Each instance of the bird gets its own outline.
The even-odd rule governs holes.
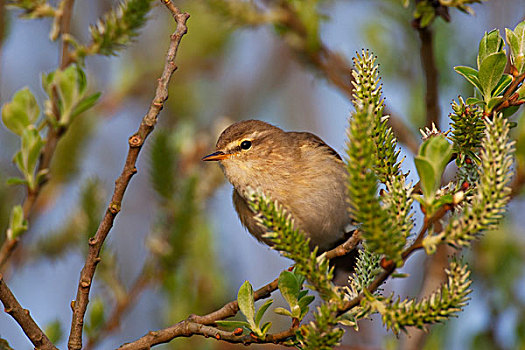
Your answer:
[[[215,152],[203,157],[202,161],[217,161],[227,179],[233,186],[233,204],[241,222],[256,239],[271,246],[272,242],[263,236],[267,230],[259,225],[249,205],[248,189],[256,189],[281,204],[294,220],[295,228],[301,230],[310,240],[310,248],[318,247],[319,253],[335,247],[351,234],[353,222],[349,214],[349,203],[347,199],[347,170],[344,162],[338,153],[317,136],[309,132],[290,132],[260,120],[243,120],[229,126],[221,133],[216,144]]]

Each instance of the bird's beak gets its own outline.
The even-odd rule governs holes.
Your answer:
[[[217,161],[225,159],[229,157],[229,154],[225,154],[225,153],[221,151],[217,151],[202,158],[202,161]]]

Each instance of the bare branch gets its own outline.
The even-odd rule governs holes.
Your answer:
[[[90,238],[88,255],[79,280],[76,299],[72,304],[73,308],[73,314],[70,334],[68,343],[69,349],[82,349],[82,334],[84,318],[89,300],[89,293],[96,267],[100,259],[99,255],[104,242],[113,225],[116,216],[120,210],[124,194],[132,177],[137,171],[135,164],[144,141],[153,130],[160,112],[168,96],[168,83],[176,68],[175,59],[180,42],[187,31],[186,24],[189,14],[180,12],[170,0],[162,0],[163,4],[170,10],[177,24],[176,30],[171,36],[163,72],[158,81],[155,96],[147,113],[144,117],[137,132],[129,138],[129,149],[123,170],[121,174],[115,183],[115,189],[110,203],[103,219],[94,237]]]
[[[420,51],[421,62],[425,77],[425,104],[426,126],[431,127],[434,123],[439,130],[439,120],[440,114],[439,97],[438,72],[435,61],[433,33],[429,27],[424,27],[422,28],[418,27],[417,31],[421,42]]]

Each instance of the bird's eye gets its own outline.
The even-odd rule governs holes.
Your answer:
[[[247,150],[251,147],[252,143],[252,142],[248,140],[243,140],[245,141],[242,141],[240,145],[241,149],[246,150]]]

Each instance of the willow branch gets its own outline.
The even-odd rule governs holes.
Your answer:
[[[439,122],[440,112],[439,99],[438,72],[435,61],[434,46],[433,33],[429,27],[422,28],[417,28],[418,35],[421,43],[420,48],[420,56],[425,78],[425,96],[426,126],[431,127],[434,123],[439,130]]]
[[[115,218],[120,210],[124,194],[132,177],[137,171],[135,165],[140,151],[145,140],[153,130],[160,112],[168,96],[168,84],[172,74],[176,71],[175,59],[180,42],[187,31],[186,24],[189,14],[180,12],[170,0],[162,0],[163,4],[168,8],[177,24],[175,32],[170,37],[170,43],[166,57],[165,65],[161,76],[158,80],[155,96],[146,115],[144,116],[137,132],[129,138],[129,148],[124,167],[121,174],[115,182],[115,187],[111,201],[94,237],[90,238],[88,254],[85,264],[81,272],[75,301],[72,303],[73,311],[71,330],[68,343],[69,349],[81,349],[84,318],[89,300],[89,294],[96,267],[100,260],[100,252],[103,244],[113,225]]]
[[[218,340],[246,345],[254,343],[267,343],[282,344],[283,341],[291,337],[295,334],[297,327],[293,327],[285,331],[274,334],[267,334],[263,339],[255,337],[251,335],[237,335],[233,332],[229,332],[201,324],[185,320],[161,331],[155,332],[153,331],[136,341],[122,345],[118,350],[131,350],[148,349],[153,346],[168,342],[177,337],[190,337],[194,335],[200,335],[206,337],[212,337]]]
[[[362,237],[360,230],[355,230],[353,234],[347,239],[347,241],[331,250],[324,253],[327,259],[331,259],[349,254],[352,250],[356,248],[361,241]]]
[[[21,308],[22,307],[4,281],[1,273],[0,275],[0,299],[4,307],[4,311],[10,315],[20,326],[25,334],[36,348],[45,350],[52,349],[57,349],[36,323],[30,315],[29,310]]]
[[[283,332],[275,334],[269,334],[263,339],[237,335],[231,332],[226,332],[213,327],[203,327],[213,325],[216,321],[226,319],[234,316],[239,312],[238,302],[235,300],[226,304],[219,309],[206,315],[201,316],[197,315],[191,315],[186,319],[172,326],[156,331],[152,331],[140,338],[130,343],[122,345],[120,349],[140,349],[149,348],[155,345],[168,342],[178,337],[187,337],[195,335],[207,336],[233,343],[240,343],[244,344],[255,343],[277,343],[282,344],[282,342],[293,335],[298,325],[293,326],[289,329]],[[325,253],[325,257],[329,259],[341,256],[349,253],[361,242],[361,234],[357,230],[349,239],[337,247]],[[254,292],[254,299],[255,301],[269,297],[278,287],[278,279],[276,279],[260,288]]]

